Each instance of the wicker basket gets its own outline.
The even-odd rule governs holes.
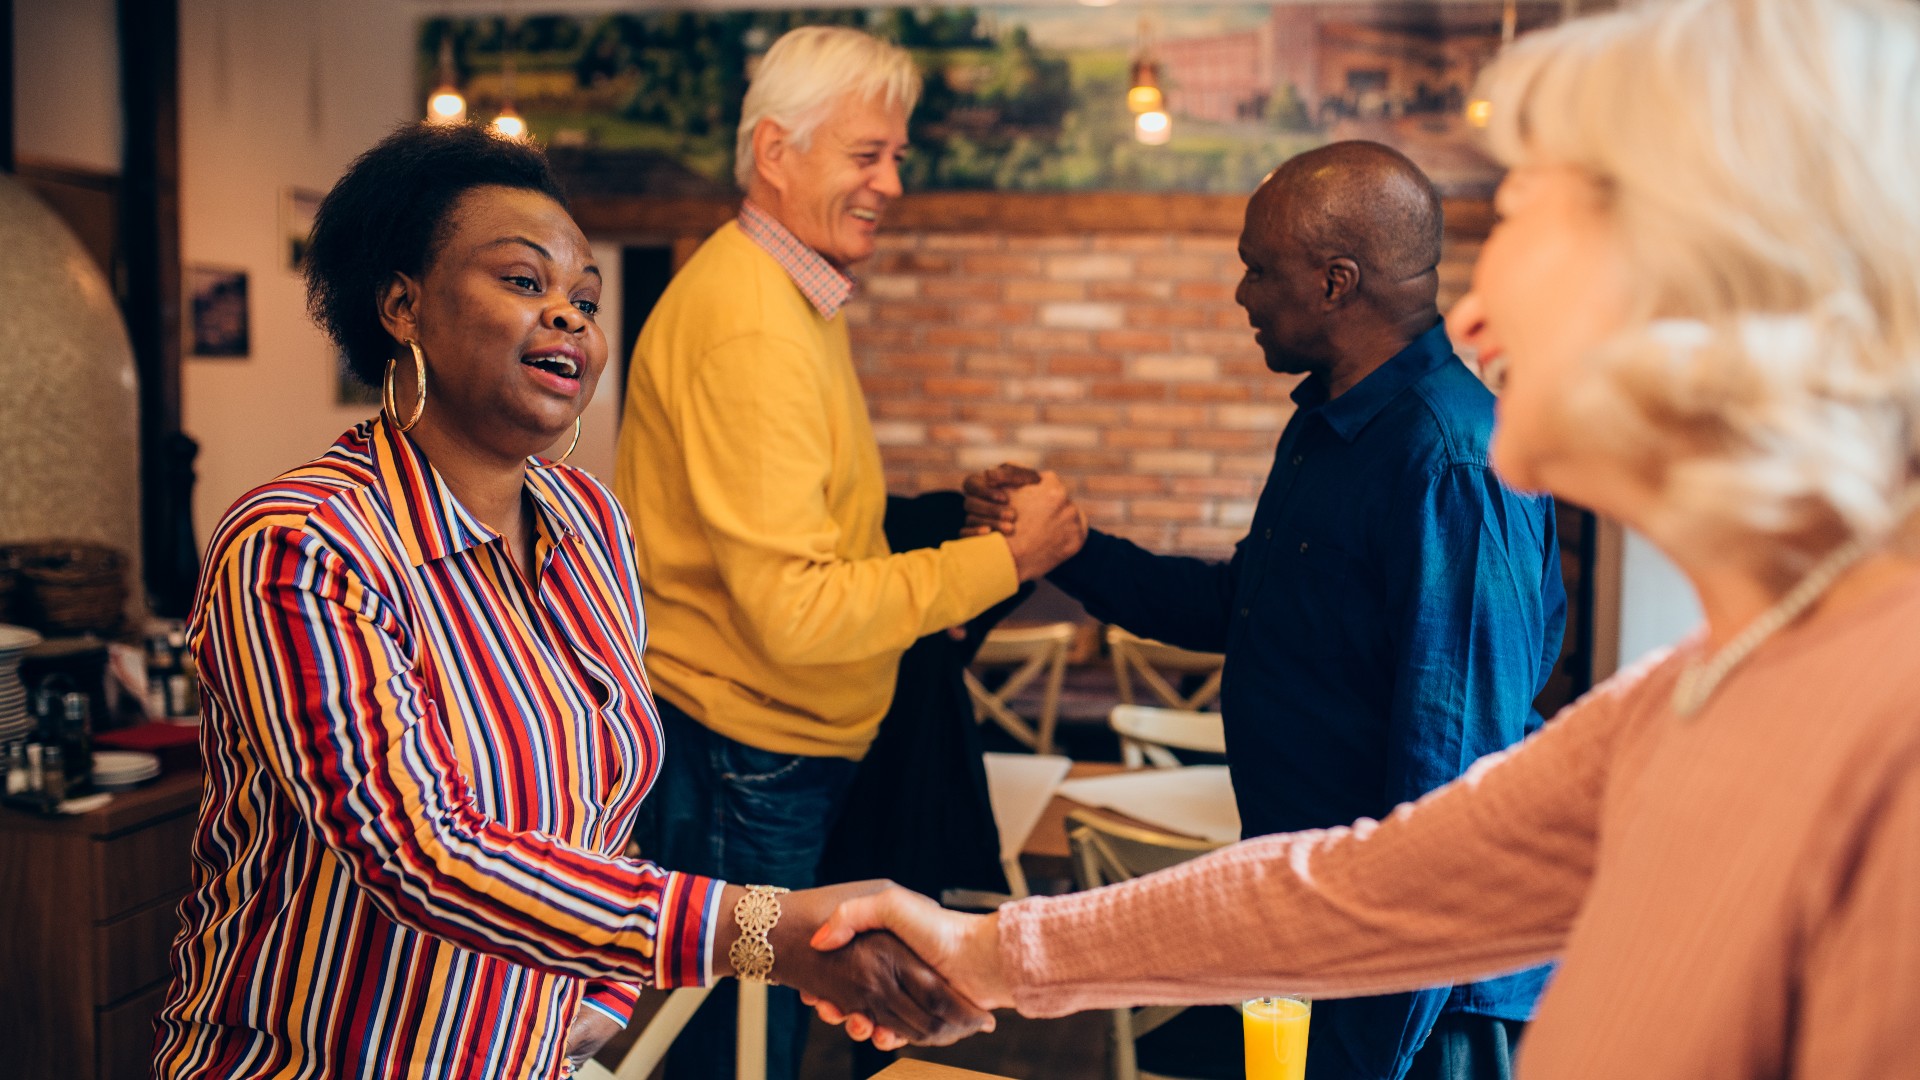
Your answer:
[[[4,550],[0,563],[10,556],[21,588],[16,594],[15,608],[26,624],[52,636],[91,633],[110,635],[118,632],[124,621],[128,593],[126,555],[115,549],[82,541],[58,540],[14,545]]]

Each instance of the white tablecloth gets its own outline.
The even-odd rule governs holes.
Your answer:
[[[1207,765],[1176,768],[1146,768],[1108,775],[1070,780],[1058,785],[1058,793],[1077,802],[1108,809],[1168,830],[1225,844],[1240,839],[1241,828],[1227,766]]]

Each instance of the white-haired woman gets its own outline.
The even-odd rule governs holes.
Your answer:
[[[1490,73],[1491,145],[1512,170],[1495,200],[1500,218],[1453,319],[1455,334],[1509,363],[1494,460],[1514,484],[1549,489],[1644,531],[1689,575],[1708,617],[1698,635],[1598,687],[1528,742],[1378,823],[1255,840],[1115,889],[1017,903],[988,918],[957,916],[896,891],[845,905],[815,941],[829,947],[858,925],[892,926],[979,1004],[1045,1015],[1119,1004],[1217,1002],[1286,990],[1337,997],[1454,982],[1562,958],[1519,1058],[1524,1078],[1920,1077],[1920,660],[1920,561],[1912,546],[1920,395],[1920,6],[1900,0],[1682,0],[1583,20],[1521,42]]]

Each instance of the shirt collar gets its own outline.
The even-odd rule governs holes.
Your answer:
[[[738,219],[740,229],[773,257],[824,319],[832,319],[851,297],[855,284],[852,277],[833,265],[822,255],[802,242],[779,221],[749,200],[744,200]]]
[[[1337,398],[1325,400],[1325,379],[1317,375],[1305,379],[1293,392],[1292,398],[1302,411],[1314,410],[1339,437],[1349,443],[1400,393],[1446,363],[1457,361],[1445,332],[1444,322],[1440,322],[1416,338],[1391,358]]]
[[[386,494],[398,535],[414,567],[502,538],[463,505],[417,445],[407,435],[389,426],[383,412],[371,422],[370,444],[375,472]],[[553,543],[574,535],[573,523],[562,509],[545,470],[530,469],[526,487],[533,497],[539,530]]]

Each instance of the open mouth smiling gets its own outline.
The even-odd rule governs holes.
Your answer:
[[[578,360],[563,353],[544,354],[524,356],[520,363],[565,379],[578,379],[581,365]]]

